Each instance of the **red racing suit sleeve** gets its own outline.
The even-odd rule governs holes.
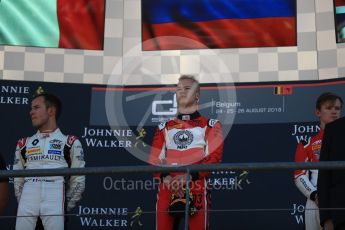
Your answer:
[[[294,171],[294,180],[295,184],[297,187],[302,193],[302,194],[308,198],[313,200],[314,199],[310,196],[315,193],[316,193],[317,189],[311,182],[309,178],[309,170],[301,169]],[[309,144],[305,145],[305,147],[302,143],[298,143],[295,155],[295,162],[310,162],[309,157],[306,149]]]

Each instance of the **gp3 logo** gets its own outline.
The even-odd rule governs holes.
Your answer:
[[[158,116],[165,115],[169,116],[174,115],[177,113],[177,105],[176,94],[174,94],[173,99],[174,100],[167,100],[153,101],[152,104],[152,114]],[[161,110],[162,105],[171,105],[171,107],[167,110]]]

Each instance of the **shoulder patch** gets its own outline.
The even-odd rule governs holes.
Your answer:
[[[73,145],[74,141],[78,139],[78,137],[72,135],[68,135],[67,138],[67,143],[66,144],[71,147]]]
[[[208,126],[213,127],[214,127],[214,125],[219,121],[215,119],[209,119],[208,122]]]
[[[162,122],[164,123],[160,123],[158,126],[159,129],[162,130],[165,128],[166,124],[166,122]]]
[[[17,145],[19,148],[19,149],[23,149],[26,145],[27,141],[28,138],[26,137],[24,138],[22,138],[18,140]]]

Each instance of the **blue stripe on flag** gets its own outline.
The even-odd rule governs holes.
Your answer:
[[[296,14],[296,0],[142,0],[143,13],[144,21],[151,24],[185,21],[197,22],[224,19],[248,19],[255,18],[278,17],[294,17]]]

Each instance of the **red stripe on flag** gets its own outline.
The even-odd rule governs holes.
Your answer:
[[[288,18],[271,18],[249,19],[234,19],[218,20],[206,22],[192,23],[184,24],[168,23],[152,25],[143,25],[143,50],[176,49],[211,48],[233,48],[256,47],[296,46],[296,22],[294,18],[286,17]],[[183,43],[177,45],[176,36],[184,37],[197,41],[196,43],[184,41]],[[170,38],[161,36],[175,36]]]
[[[59,48],[67,48],[86,49],[101,50],[103,49],[104,29],[104,0],[57,0],[57,11],[60,34],[59,44]]]
[[[345,0],[336,0],[335,3],[336,6],[345,6]]]

